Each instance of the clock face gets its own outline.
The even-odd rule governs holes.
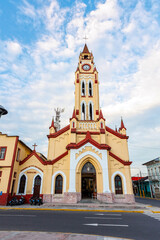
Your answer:
[[[82,66],[82,69],[86,71],[90,70],[91,67],[89,66],[91,65],[85,64]]]

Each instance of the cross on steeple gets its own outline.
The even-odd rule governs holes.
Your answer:
[[[85,42],[86,44],[86,40],[88,39],[85,34],[85,37],[82,39],[85,39]]]
[[[35,150],[36,145],[37,146],[36,143],[32,145],[34,148],[34,152]]]

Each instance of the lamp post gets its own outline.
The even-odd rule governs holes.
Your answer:
[[[1,104],[0,107],[0,119],[2,115],[6,115],[8,112]]]

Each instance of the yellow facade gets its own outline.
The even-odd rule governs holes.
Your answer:
[[[89,51],[86,43],[82,53],[80,53],[78,67],[75,73],[75,105],[72,118],[70,120],[70,124],[57,132],[53,120],[49,129],[48,142],[48,153],[47,158],[33,150],[30,149],[16,137],[10,137],[0,134],[0,147],[7,147],[5,160],[0,160],[0,171],[3,171],[0,180],[0,192],[2,192],[0,204],[4,203],[3,197],[6,193],[6,198],[9,198],[11,194],[21,195],[22,194],[26,196],[27,200],[33,195],[39,194],[43,196],[44,202],[48,202],[75,203],[84,198],[96,198],[102,202],[134,202],[130,170],[130,165],[126,132],[124,125],[122,119],[119,131],[111,129],[105,125],[105,120],[99,106],[99,86],[98,73],[95,66],[93,55]],[[20,153],[17,160],[18,150]],[[14,180],[14,188],[12,188]]]

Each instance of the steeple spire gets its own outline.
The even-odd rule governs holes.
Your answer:
[[[105,121],[105,118],[103,116],[102,110],[100,110],[99,119],[99,120],[102,119]]]
[[[124,125],[122,117],[121,118],[121,128],[120,126],[121,131],[123,129],[127,130],[126,129]]]
[[[76,117],[75,111],[75,107],[73,111],[72,118],[70,119],[76,118],[74,119],[78,119]]]
[[[52,122],[50,127],[49,128],[49,129],[53,127],[54,129],[54,117],[52,117]]]
[[[86,53],[89,54],[90,53],[88,49],[86,42],[82,53]]]

